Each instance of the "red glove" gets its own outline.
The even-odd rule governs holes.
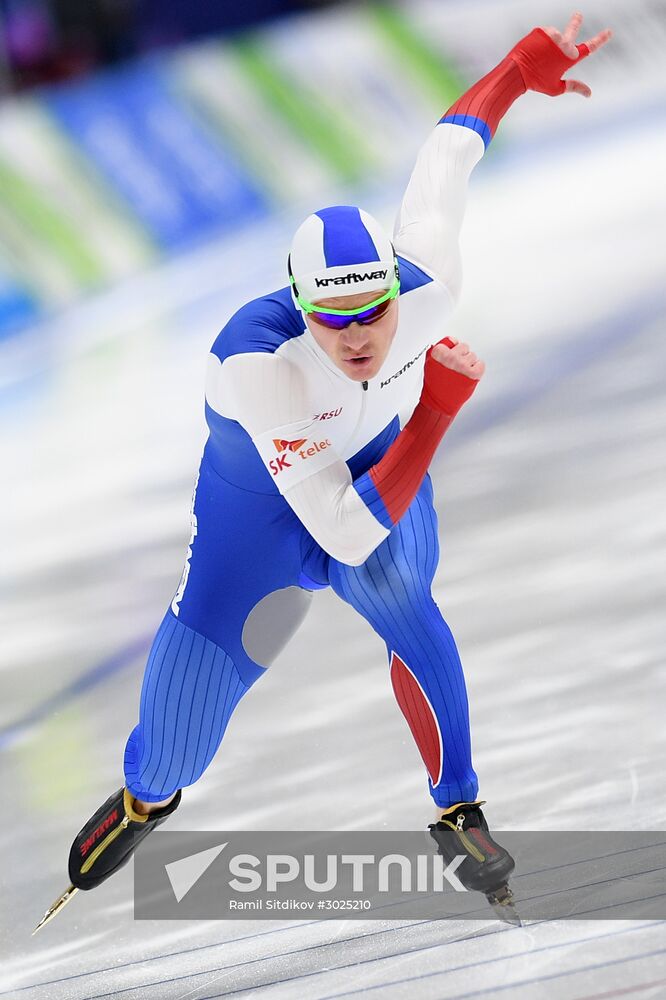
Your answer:
[[[423,386],[420,399],[420,403],[433,411],[447,415],[452,419],[475,390],[479,379],[473,379],[440,363],[431,356],[432,348],[426,354]],[[440,342],[451,348],[455,346],[453,342],[447,337]]]
[[[369,479],[380,498],[389,517],[388,527],[397,523],[409,506],[418,491],[438,445],[459,409],[474,390],[478,381],[445,366],[431,357],[432,347],[426,356],[424,383],[420,399],[411,417],[380,461],[354,482],[360,493],[365,496],[363,479]],[[448,337],[439,342],[452,349],[455,345]]]
[[[565,81],[561,79],[563,73],[590,54],[590,47],[585,43],[575,45],[578,54],[577,58],[571,58],[563,52],[560,46],[541,28],[535,28],[512,48],[507,56],[517,64],[527,89],[553,96],[561,95],[567,89]]]
[[[572,79],[561,80],[563,73],[608,42],[613,34],[607,28],[580,45],[575,40],[582,21],[582,14],[573,14],[563,32],[553,27],[536,28],[517,43],[500,63],[467,91],[449,108],[440,121],[466,125],[480,133],[486,146],[495,133],[500,121],[513,102],[527,89],[554,96],[570,91],[588,97],[592,94],[589,86],[581,81]]]

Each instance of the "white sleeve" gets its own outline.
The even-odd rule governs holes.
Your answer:
[[[397,253],[421,265],[446,286],[455,301],[459,297],[462,279],[459,238],[465,207],[469,178],[474,167],[484,153],[484,142],[479,134],[467,127],[450,123],[439,123],[431,133],[419,153],[397,217],[394,233],[394,241]]]
[[[208,375],[206,393],[209,405],[226,416],[233,416],[249,434],[262,460],[278,489],[308,531],[325,551],[338,561],[351,565],[361,565],[390,532],[374,516],[354,488],[348,467],[335,450],[320,423],[314,418],[303,375],[295,365],[275,354],[252,353],[235,355],[226,359],[222,365],[213,355]],[[224,398],[224,409],[216,402]]]

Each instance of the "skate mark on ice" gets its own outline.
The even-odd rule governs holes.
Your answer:
[[[407,929],[403,926],[393,929],[383,929],[379,931],[292,950],[271,956],[182,976],[166,978],[152,982],[101,993],[89,994],[86,1000],[98,1000],[136,990],[145,990],[218,972],[221,979],[224,974],[254,965],[281,962],[285,959],[309,952],[318,952],[335,945],[359,942],[385,934],[392,934]],[[481,937],[493,937],[498,934],[520,931],[524,928],[504,927],[462,936],[446,941],[439,940],[427,945],[414,947],[338,965],[329,965],[325,971],[332,972],[355,968],[389,960],[403,958],[458,944]],[[553,950],[599,940],[613,938],[642,929],[661,925],[661,921],[650,921],[636,926],[529,949],[508,956],[504,954],[490,959],[468,963],[412,978],[418,979],[447,972],[462,971],[491,963]],[[250,985],[229,989],[224,992],[197,996],[195,1000],[215,1000],[220,997],[242,994],[253,990],[295,982],[323,974],[319,965],[315,969],[291,976],[254,983]],[[210,988],[215,983],[214,979],[178,996],[178,1000],[184,1000]],[[419,930],[427,925],[440,924],[439,919],[411,925]],[[371,990],[380,986],[350,991],[350,995]],[[330,1000],[327,995],[320,1000]],[[330,995],[343,996],[348,993]],[[543,921],[538,924],[552,922]]]
[[[308,921],[300,924],[294,924],[287,927],[280,927],[245,935],[225,941],[218,941],[185,949],[142,958],[129,962],[121,963],[67,976],[13,988],[12,990],[0,990],[0,997],[13,993],[72,981],[83,978],[131,968],[135,966],[143,966],[148,963],[196,954],[211,949],[266,937],[276,934],[305,927],[319,925],[321,921]]]
[[[335,1000],[339,998],[410,983],[440,975],[447,975],[459,971],[466,971],[497,962],[503,962],[518,958],[530,957],[536,953],[543,953],[562,948],[609,938],[615,938],[649,926],[659,926],[661,922],[655,921],[650,923],[597,935],[525,950],[512,955],[502,954],[491,958],[464,964],[392,981],[388,981],[351,990],[321,996],[318,1000]],[[218,1000],[223,997],[242,994],[254,990],[287,983],[323,974],[321,968],[299,975],[229,990],[222,993],[210,994],[196,997],[196,1000]],[[346,969],[356,969],[360,966],[395,959],[404,958],[458,942],[439,942],[422,948],[415,948],[407,951],[366,959],[340,966],[329,966],[324,972],[334,972]],[[666,949],[657,950],[615,961],[619,963],[658,954],[666,953]],[[456,992],[456,1000],[462,1000],[489,992],[493,992],[495,987],[488,990],[462,994]],[[573,974],[579,970],[571,970],[571,972],[553,974],[552,978],[557,978],[561,975]],[[521,983],[513,983],[501,988],[518,987]],[[506,933],[523,929],[509,927]],[[538,978],[526,982],[539,982]],[[177,1000],[185,1000],[181,996]]]
[[[635,984],[627,987],[601,993],[591,994],[584,997],[577,998],[577,1000],[605,1000],[608,998],[616,997],[645,991],[647,989],[666,984],[666,978],[649,982]]]
[[[558,948],[582,944],[606,937],[614,937],[640,929],[646,926],[654,926],[662,923],[658,921],[652,924],[618,931],[608,935],[602,935],[555,944],[538,948],[534,948],[512,955],[502,955],[459,966],[453,966],[419,975],[396,980],[386,981],[382,983],[340,993],[328,994],[318,1000],[337,1000],[341,998],[407,984],[441,975],[447,975],[460,971],[466,971],[494,963],[533,955],[539,952],[545,952]],[[603,963],[598,963],[566,971],[500,985],[466,993],[456,993],[456,1000],[463,1000],[509,989],[515,989],[528,985],[600,968],[613,964],[619,964],[666,953],[666,948],[651,951]],[[215,997],[203,997],[198,1000],[216,1000],[223,994],[219,994]]]
[[[416,926],[420,927],[430,924],[440,923],[440,920],[429,920],[396,925],[396,927],[383,928],[379,930],[344,938],[335,937],[331,940],[320,942],[267,956],[263,956],[252,959],[198,972],[185,974],[181,976],[164,978],[150,983],[144,983],[107,992],[91,994],[85,1000],[98,1000],[102,998],[114,996],[134,990],[144,990],[202,976],[220,973],[216,978],[221,978],[226,973],[248,968],[253,965],[265,964],[274,961],[280,961],[310,952],[317,952],[323,949],[363,941],[385,935],[393,935],[410,927]],[[214,981],[205,983],[179,996],[177,1000],[181,1000],[203,990],[209,989]],[[313,921],[298,926],[321,926],[322,921]],[[447,942],[438,942],[436,946],[441,947],[447,944],[455,944],[460,939],[455,939]],[[250,987],[243,987],[238,992],[258,988],[254,986]],[[410,954],[423,949],[416,948],[404,954]],[[142,966],[146,964],[144,960],[132,964]],[[287,930],[291,928],[278,928],[274,931]],[[220,943],[216,943],[213,947],[221,947]],[[301,977],[290,977],[287,981]],[[367,961],[377,961],[382,959],[373,959]],[[488,933],[479,936],[490,936]],[[311,975],[316,973],[307,973]]]
[[[518,989],[524,986],[557,980],[565,977],[615,966],[666,954],[666,949],[658,949],[618,959],[612,959],[587,965],[574,969],[518,981],[513,983],[458,995],[456,1000],[470,1000],[475,997],[483,996],[509,989]]]

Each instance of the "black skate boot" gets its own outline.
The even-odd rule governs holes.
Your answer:
[[[57,914],[79,889],[88,890],[95,888],[126,864],[141,841],[154,829],[162,823],[177,809],[181,799],[181,789],[177,791],[174,798],[164,807],[145,815],[137,813],[134,809],[134,797],[124,786],[107,799],[77,834],[70,850],[68,866],[71,885],[51,906],[35,929],[34,933]]]
[[[437,843],[439,853],[448,864],[462,854],[466,855],[465,859],[456,870],[456,876],[468,890],[483,892],[498,916],[509,923],[520,924],[520,920],[513,904],[513,893],[506,882],[515,866],[515,861],[507,851],[493,839],[480,806],[485,803],[485,799],[477,802],[461,802],[442,810],[439,822],[429,825],[430,834]]]
[[[162,823],[173,813],[180,803],[181,791],[163,808],[146,815],[139,814],[133,809],[134,797],[126,788],[121,788],[108,799],[88,821],[77,835],[71,847],[69,858],[69,874],[72,884],[79,889],[86,890],[95,888],[127,863],[139,843],[154,829]]]

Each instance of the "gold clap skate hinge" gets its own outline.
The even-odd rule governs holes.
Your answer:
[[[448,820],[443,819],[441,822],[448,826],[454,831],[469,854],[479,862],[484,862],[486,858],[466,835],[463,830],[463,826],[465,818],[465,813],[459,813],[456,817],[456,826]]]
[[[118,836],[128,825],[130,821],[129,817],[126,812],[121,822],[115,829],[111,831],[91,853],[80,869],[81,874],[87,873],[100,855]]]
[[[457,831],[459,838],[469,853],[480,863],[484,862],[486,858],[466,835],[461,829]]]

